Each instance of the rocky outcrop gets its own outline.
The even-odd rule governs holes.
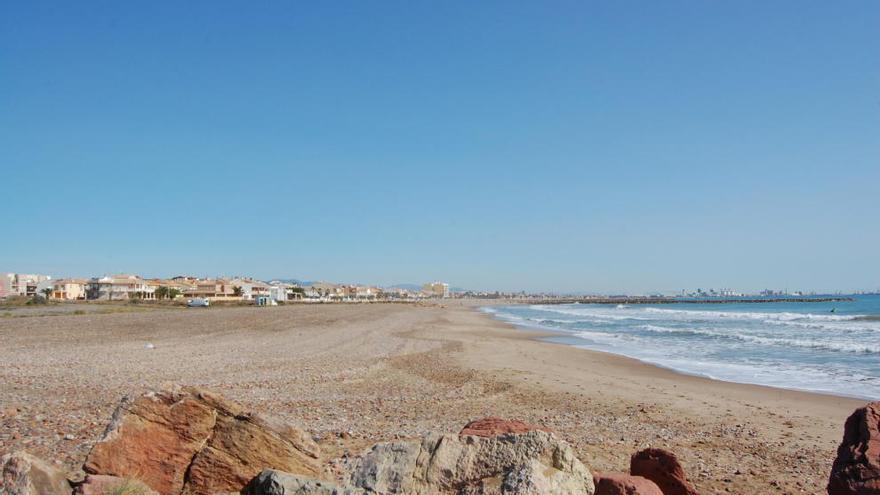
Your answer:
[[[847,420],[845,424],[843,439],[838,449],[836,458],[833,464],[827,489],[830,495],[880,495],[880,402],[872,402],[854,412]]]
[[[567,444],[549,432],[534,430],[519,434],[501,434],[489,437],[466,435],[431,435],[421,440],[380,443],[350,463],[348,478],[341,486],[271,470],[264,471],[247,485],[242,495],[477,495],[592,495],[594,491],[592,476]]]
[[[250,482],[242,492],[242,495],[341,495],[341,492],[334,483],[325,482],[301,477],[287,473],[269,469],[262,472]]]
[[[485,437],[490,437],[505,434],[515,434],[524,433],[537,430],[551,432],[551,430],[545,427],[524,422],[517,420],[508,420],[496,417],[487,417],[470,422],[461,430],[460,435],[469,435]]]
[[[380,443],[360,458],[353,467],[347,486],[353,490],[361,490],[366,493],[399,494],[514,494],[529,495],[546,494],[591,495],[594,491],[592,476],[587,469],[575,456],[571,448],[552,434],[542,431],[530,431],[522,434],[507,434],[491,437],[444,435],[431,435],[420,441]]]
[[[663,495],[697,495],[697,493],[689,483],[682,467],[675,454],[662,449],[650,448],[636,453],[631,457],[630,470],[631,475],[644,477],[654,482],[662,491]]]
[[[90,452],[83,468],[87,473],[139,479],[162,495],[175,495],[185,491],[190,494],[201,495],[239,491],[256,475],[264,469],[271,468],[308,476],[316,476],[319,470],[317,445],[302,431],[247,411],[237,404],[204,390],[193,388],[148,393],[133,400],[125,399],[117,409],[103,437]]]
[[[71,487],[64,474],[41,460],[25,452],[16,452],[11,454],[4,455],[0,460],[2,467],[2,480],[0,480],[0,494],[5,495],[70,495]]]
[[[653,482],[643,477],[630,475],[625,473],[598,472],[594,474],[594,481],[596,489],[595,495],[664,495],[658,486]]]
[[[141,495],[158,495],[142,482],[134,479],[103,475],[88,475],[82,482],[77,485],[74,491],[74,495],[106,495],[112,493],[131,493]]]

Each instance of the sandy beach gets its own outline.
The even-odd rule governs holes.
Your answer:
[[[321,444],[327,479],[337,476],[340,457],[355,454],[376,441],[418,436],[430,431],[457,431],[469,420],[490,415],[521,419],[548,426],[573,445],[580,457],[592,470],[626,470],[631,453],[648,446],[667,448],[678,455],[700,493],[823,493],[845,418],[865,401],[846,398],[721,382],[680,374],[621,357],[539,341],[540,334],[517,329],[476,311],[477,303],[455,301],[442,305],[371,304],[293,305],[270,308],[242,307],[199,309],[139,308],[110,311],[110,306],[85,305],[87,312],[10,310],[0,321],[0,453],[22,449],[62,464],[74,476],[122,395],[175,384],[207,386],[258,411],[274,414],[311,432]]]

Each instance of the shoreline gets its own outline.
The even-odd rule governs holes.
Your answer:
[[[843,394],[820,390],[814,390],[792,387],[784,387],[751,382],[728,380],[694,372],[690,372],[661,364],[648,361],[635,357],[608,351],[599,350],[551,340],[554,337],[565,337],[569,336],[567,332],[546,328],[534,328],[527,325],[520,325],[494,317],[492,313],[483,311],[484,307],[478,307],[474,309],[494,321],[507,325],[516,331],[534,334],[530,337],[537,342],[552,344],[588,352],[604,354],[633,361],[640,364],[656,368],[660,370],[683,376],[703,379],[715,382],[760,387],[775,390],[798,392],[832,397],[840,399],[849,399],[869,402],[878,399],[870,397]]]
[[[660,372],[668,372],[679,376],[704,380],[726,384],[756,387],[773,391],[794,392],[827,397],[836,399],[853,400],[868,402],[876,399],[870,397],[854,396],[823,391],[782,387],[757,383],[728,380],[681,370],[668,366],[643,360],[638,358],[608,351],[600,350],[549,340],[554,337],[567,336],[566,332],[543,328],[535,328],[525,325],[520,325],[502,320],[494,317],[489,313],[482,311],[483,307],[474,308],[480,314],[484,315],[494,322],[509,326],[513,330],[529,335],[526,337],[535,342],[559,346],[589,353],[595,353],[629,361],[639,365],[655,368]]]

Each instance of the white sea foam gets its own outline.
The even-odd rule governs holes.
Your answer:
[[[710,305],[682,308],[574,304],[501,307],[496,317],[519,325],[563,332],[557,340],[586,348],[616,353],[684,372],[733,381],[828,392],[870,398],[880,398],[880,319],[871,316],[790,311],[791,305],[779,307],[784,311],[739,311],[742,307],[721,311]]]
[[[714,322],[747,321],[764,322],[768,324],[840,331],[855,331],[880,332],[880,321],[866,319],[866,315],[840,315],[782,312],[778,313],[693,310],[687,310],[647,307],[637,308],[626,307],[616,308],[598,306],[587,308],[582,305],[578,307],[546,305],[534,305],[529,308],[541,312],[577,317],[572,322],[586,322],[592,319],[600,319],[604,321],[653,321]],[[560,320],[560,324],[566,321]]]
[[[859,319],[864,317],[864,315],[838,315],[782,312],[778,313],[752,312],[705,311],[701,310],[682,310],[648,307],[643,310],[649,313],[658,313],[666,315],[675,315],[684,317],[689,319],[693,318],[708,319],[739,319],[762,320],[795,321],[808,320],[831,321],[846,321]]]

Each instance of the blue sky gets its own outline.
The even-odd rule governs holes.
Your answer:
[[[68,275],[135,272],[150,276],[239,274],[387,284],[442,279],[467,288],[613,292],[670,291],[692,287],[862,289],[880,287],[880,56],[880,2],[677,2],[259,2],[105,2],[4,2],[0,8],[0,188],[4,202],[0,270]]]

